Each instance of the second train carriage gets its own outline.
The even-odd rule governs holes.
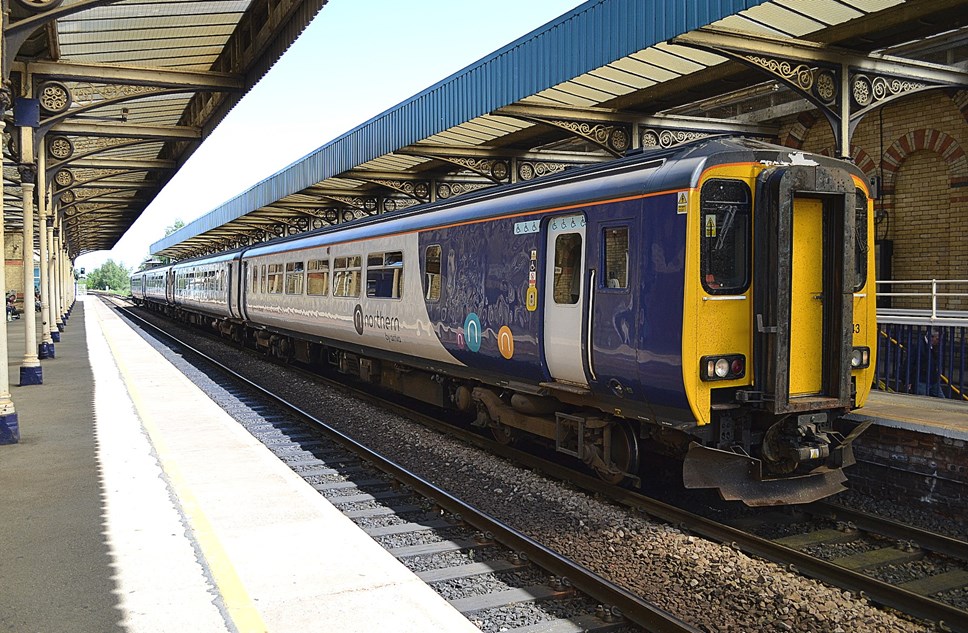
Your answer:
[[[846,163],[745,139],[721,138],[636,156],[552,177],[178,264],[163,271],[170,289],[164,300],[145,291],[145,299],[209,321],[238,340],[248,337],[278,357],[330,363],[342,371],[437,404],[477,412],[478,422],[508,440],[521,431],[548,438],[561,451],[583,459],[608,481],[636,477],[644,445],[683,457],[686,486],[718,488],[723,496],[756,505],[809,501],[842,490],[842,467],[851,463],[850,439],[834,431],[834,421],[865,400],[870,388],[876,330],[869,202],[862,172]]]

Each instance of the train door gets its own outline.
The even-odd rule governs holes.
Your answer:
[[[823,339],[823,268],[824,254],[822,229],[823,225],[823,202],[817,198],[804,198],[798,197],[794,199],[793,221],[793,236],[791,279],[790,341],[796,343],[790,347],[790,379],[789,390],[791,396],[814,395],[822,392],[822,364],[817,362],[816,351],[822,349]]]
[[[248,295],[247,288],[255,288],[254,282],[250,282],[251,277],[249,263],[248,261],[241,261],[241,269],[239,277],[239,297],[238,301],[239,309],[239,317],[244,320],[248,320],[247,309],[247,299]],[[249,286],[250,283],[253,285]]]
[[[754,227],[754,384],[775,415],[799,411],[851,406],[851,390],[849,361],[852,342],[853,307],[855,186],[848,172],[833,168],[793,165],[764,170],[758,179]]]
[[[547,250],[544,297],[544,353],[549,373],[553,379],[584,386],[588,384],[584,367],[582,338],[583,322],[587,300],[585,269],[585,218],[582,213],[550,218],[546,226],[546,246]]]
[[[175,293],[175,280],[176,274],[173,268],[172,268],[167,271],[165,282],[165,294],[167,303],[172,304],[174,303]]]

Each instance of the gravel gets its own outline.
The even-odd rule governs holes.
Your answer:
[[[347,434],[504,521],[547,546],[578,561],[596,573],[653,602],[703,631],[730,632],[767,631],[800,631],[814,633],[869,632],[873,633],[930,632],[933,627],[877,608],[861,598],[785,570],[724,545],[699,538],[541,476],[370,405],[298,377],[226,345],[213,352],[213,344],[195,335],[196,343],[234,367],[246,367],[246,373]],[[185,370],[226,409],[239,408],[239,403],[195,369]],[[407,536],[389,536],[378,539],[386,548],[408,546]],[[498,630],[504,625],[478,613],[478,625],[484,630]],[[185,365],[177,355],[167,354],[180,368]]]

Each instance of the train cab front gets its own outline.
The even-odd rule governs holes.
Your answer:
[[[751,506],[807,503],[844,491],[844,468],[855,463],[850,443],[867,427],[865,423],[849,429],[839,421],[866,399],[871,384],[876,332],[871,253],[867,246],[871,232],[869,206],[863,182],[845,166],[813,164],[767,165],[746,180],[734,177],[728,170],[707,179],[701,187],[694,242],[698,252],[695,312],[697,340],[688,350],[699,363],[692,384],[700,430],[686,452],[682,473],[687,488],[716,488],[725,500],[740,500]]]

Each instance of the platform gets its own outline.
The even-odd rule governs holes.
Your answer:
[[[99,300],[89,297],[79,301],[56,349],[56,358],[42,361],[44,385],[16,387],[24,340],[22,321],[8,322],[11,390],[21,426],[21,443],[0,447],[0,583],[3,588],[0,631],[200,631],[401,631],[478,631],[464,617],[365,534],[253,438]]]
[[[873,419],[879,425],[916,431],[962,441],[968,440],[968,401],[964,401],[906,394],[895,394],[877,391],[872,393],[863,407],[854,411],[852,416],[865,416]]]

